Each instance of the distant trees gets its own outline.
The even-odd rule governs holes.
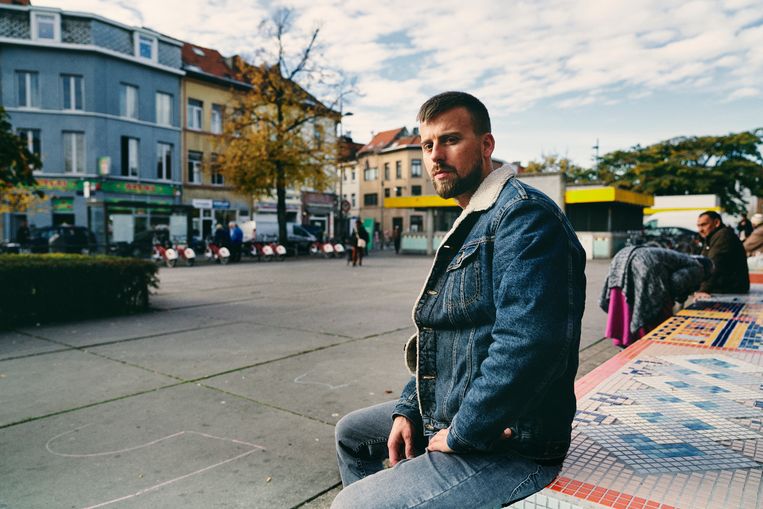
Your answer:
[[[280,9],[261,25],[271,38],[274,50],[257,65],[238,60],[239,79],[251,85],[249,92],[239,94],[224,124],[224,148],[220,158],[221,170],[228,181],[241,192],[251,195],[270,195],[275,188],[280,242],[286,242],[286,188],[308,186],[318,190],[326,188],[332,181],[333,176],[326,167],[336,161],[335,127],[340,114],[324,104],[309,93],[305,87],[330,87],[327,70],[316,59],[315,50],[319,29],[312,31],[301,50],[290,53],[293,43],[285,41],[291,29],[292,10]]]
[[[42,192],[34,189],[36,182],[33,172],[41,168],[42,164],[38,156],[30,152],[27,147],[26,142],[14,133],[7,114],[4,108],[0,105],[0,212],[10,212],[26,210],[35,197],[42,197]]]
[[[743,193],[746,188],[754,195],[763,195],[763,156],[760,151],[763,140],[763,129],[718,136],[697,136],[677,137],[644,147],[637,145],[628,150],[620,150],[608,153],[600,158],[596,167],[590,169],[579,167],[567,159],[556,155],[544,155],[541,161],[531,161],[526,170],[543,172],[556,171],[564,173],[568,183],[590,183],[595,182],[653,195],[693,194],[718,194],[723,210],[735,215],[746,209]]]
[[[729,213],[736,214],[746,210],[743,194],[745,187],[754,195],[763,195],[763,157],[760,151],[763,129],[718,136],[696,136],[675,138],[644,147],[636,146],[629,150],[615,151],[602,156],[594,175],[597,180],[626,189],[657,195],[684,194],[715,194],[719,196],[722,207]]]

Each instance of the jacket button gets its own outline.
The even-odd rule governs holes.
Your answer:
[[[429,430],[433,430],[434,428],[435,427],[431,424],[427,424],[423,427],[425,427],[425,429]]]
[[[420,329],[424,332],[431,332],[432,330],[432,328],[428,327],[423,327]]]
[[[431,290],[431,289],[426,292],[430,295],[434,296],[438,295],[438,292],[435,290]]]

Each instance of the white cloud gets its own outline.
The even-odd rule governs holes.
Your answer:
[[[702,94],[718,103],[753,98],[763,71],[763,30],[759,0],[641,0],[637,3],[623,0],[544,0],[539,2],[488,0],[420,0],[357,1],[331,0],[287,0],[295,10],[295,27],[305,33],[319,25],[323,60],[355,76],[361,93],[345,106],[356,114],[346,121],[361,141],[368,141],[366,133],[411,124],[421,101],[431,94],[449,89],[466,89],[481,97],[489,107],[508,112],[527,111],[542,103],[565,109],[585,108],[630,102],[667,93]],[[250,1],[216,0],[38,0],[40,4],[91,12],[129,24],[144,24],[173,37],[218,49],[224,54],[252,54],[266,42],[259,30],[260,21],[279,4],[263,6]],[[392,34],[404,34],[408,41],[379,43]],[[405,73],[386,67],[390,61],[406,64]]]

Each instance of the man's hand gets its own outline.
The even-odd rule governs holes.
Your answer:
[[[447,444],[447,439],[449,432],[449,428],[438,431],[430,440],[427,449],[430,452],[434,452],[453,453],[452,449],[449,448]]]
[[[387,442],[389,454],[390,465],[393,466],[403,459],[411,459],[415,457],[414,440],[414,426],[406,417],[399,415],[394,418],[392,428]]]
[[[451,453],[455,452],[447,446],[447,440],[449,433],[449,428],[441,430],[430,439],[427,449],[430,452],[436,452]],[[510,428],[506,428],[502,433],[500,438],[504,440],[511,438],[512,434],[512,430]]]

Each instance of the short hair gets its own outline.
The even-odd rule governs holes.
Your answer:
[[[723,221],[721,215],[717,212],[712,210],[708,210],[706,211],[701,213],[700,216],[707,216],[712,220],[719,220],[721,225],[723,225]]]
[[[446,112],[459,107],[465,108],[471,115],[474,132],[479,135],[491,132],[491,124],[489,114],[486,107],[479,99],[465,92],[453,91],[449,91],[438,94],[432,97],[422,104],[417,115],[418,122],[427,122]]]

